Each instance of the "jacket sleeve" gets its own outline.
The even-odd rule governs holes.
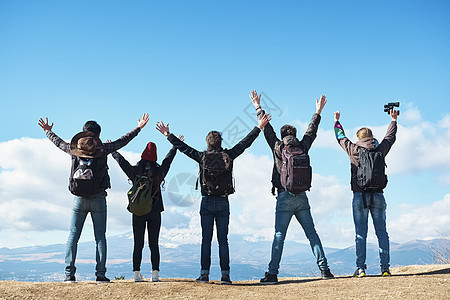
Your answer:
[[[384,138],[378,147],[378,149],[382,152],[385,157],[396,140],[397,125],[397,121],[392,121],[389,125],[387,131],[387,132]]]
[[[164,179],[168,172],[172,162],[176,154],[177,148],[174,146],[173,146],[168,153],[164,159],[159,169],[160,173],[161,181],[164,180]]]
[[[133,180],[136,175],[135,172],[135,167],[131,166],[131,165],[119,152],[115,151],[111,153],[113,157],[117,162],[126,175],[130,180]]]
[[[301,141],[301,142],[308,151],[311,148],[312,144],[315,139],[317,135],[318,128],[321,118],[320,114],[314,113],[311,120],[309,125]]]
[[[178,139],[175,135],[171,134],[167,137],[167,138],[172,145],[180,151],[192,159],[199,163],[201,163],[203,153],[189,146],[182,141]]]
[[[50,140],[52,142],[60,149],[65,152],[69,154],[71,154],[70,145],[70,143],[68,143],[63,140],[53,132],[51,130],[47,130],[46,133],[47,136]]]
[[[110,143],[104,143],[103,146],[104,144],[105,153],[106,155],[115,151],[123,147],[129,143],[133,138],[137,136],[141,129],[137,126],[136,128],[126,134],[115,141],[114,141]]]
[[[277,141],[280,141],[277,137],[275,132],[269,121],[269,123],[263,128],[263,130],[264,136],[270,148],[273,150]]]
[[[249,134],[245,137],[237,144],[235,146],[228,150],[228,152],[231,158],[234,159],[243,153],[247,148],[251,146],[254,141],[258,136],[260,132],[260,130],[256,125]]]
[[[358,146],[350,141],[345,135],[344,129],[343,128],[339,121],[338,120],[335,124],[334,129],[336,138],[340,146],[342,147],[349,157],[353,157],[355,152],[356,154],[358,150],[357,151]]]

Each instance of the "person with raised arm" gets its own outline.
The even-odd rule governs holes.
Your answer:
[[[201,268],[200,275],[195,281],[205,283],[209,282],[209,276],[211,261],[211,244],[212,240],[214,223],[216,223],[221,273],[221,284],[232,284],[230,277],[230,264],[228,238],[228,233],[230,209],[228,196],[234,193],[233,179],[232,176],[233,160],[243,153],[252,144],[266,124],[270,121],[271,116],[267,114],[260,117],[258,121],[258,125],[253,128],[247,136],[243,138],[240,142],[230,149],[226,149],[222,148],[222,138],[220,133],[216,131],[209,132],[206,137],[207,151],[199,151],[189,146],[169,132],[169,124],[165,125],[162,121],[157,123],[156,128],[180,151],[195,161],[199,164],[199,180],[201,184],[201,189],[202,199],[200,209],[200,213],[202,232],[201,255]]]
[[[351,189],[353,193],[352,209],[355,228],[356,260],[356,270],[353,275],[355,277],[365,277],[367,268],[366,263],[366,244],[368,228],[368,216],[370,212],[378,241],[381,272],[381,276],[390,276],[390,256],[389,237],[386,228],[386,203],[383,191],[387,184],[387,178],[384,171],[385,165],[384,159],[394,143],[396,139],[398,110],[390,110],[391,121],[384,138],[380,143],[373,136],[372,131],[368,128],[364,127],[358,130],[356,135],[359,140],[355,143],[351,142],[346,136],[343,128],[340,122],[340,111],[334,113],[334,126],[335,136],[339,144],[349,156],[351,164]],[[369,183],[368,177],[372,177],[371,173],[378,175],[371,178]],[[380,168],[376,172],[372,172],[375,168]],[[373,161],[366,165],[367,161]]]
[[[308,199],[306,192],[311,188],[312,171],[309,160],[308,152],[316,136],[321,117],[321,113],[327,101],[323,94],[320,100],[316,99],[316,111],[313,115],[310,123],[302,139],[298,140],[296,136],[297,130],[293,125],[285,125],[280,129],[281,141],[277,136],[270,122],[263,129],[265,138],[272,152],[274,159],[274,164],[272,174],[272,192],[273,196],[277,190],[275,217],[275,231],[268,270],[260,281],[261,284],[278,284],[278,274],[287,231],[292,216],[294,216],[302,227],[309,242],[323,279],[330,279],[334,277],[329,268],[323,247],[315,228]],[[265,113],[260,104],[261,95],[253,90],[250,95],[251,100],[257,112],[258,117]]]
[[[73,211],[70,226],[70,231],[65,254],[65,283],[76,283],[76,269],[75,264],[78,243],[87,215],[91,214],[96,244],[96,270],[95,274],[97,283],[107,283],[111,281],[105,276],[106,272],[107,246],[106,241],[106,223],[107,217],[106,192],[111,186],[107,163],[107,155],[127,145],[141,130],[147,123],[149,119],[148,114],[144,114],[141,121],[138,117],[138,126],[134,129],[115,141],[103,144],[99,138],[101,130],[100,125],[94,121],[88,121],[83,125],[83,130],[74,136],[69,144],[64,141],[52,131],[53,123],[49,124],[47,117],[44,121],[41,117],[38,124],[45,132],[48,138],[61,150],[71,155],[72,163],[69,181],[69,189],[74,196]]]

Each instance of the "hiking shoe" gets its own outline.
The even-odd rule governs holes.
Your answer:
[[[154,282],[159,282],[159,271],[157,270],[153,270],[152,272],[152,276],[151,281]]]
[[[361,278],[359,277],[366,277],[366,274],[364,269],[361,269],[359,268],[354,272],[353,277]]]
[[[323,270],[321,271],[321,275],[322,279],[333,279],[334,277],[334,276],[328,268],[327,270]]]
[[[260,283],[263,284],[274,284],[278,283],[277,275],[275,274],[271,274],[267,272],[265,272],[265,277],[260,280]]]
[[[382,269],[381,272],[382,277],[387,277],[391,276],[391,273],[389,269]]]
[[[200,275],[196,280],[196,282],[207,283],[209,282],[209,275],[207,274],[202,274],[204,275]]]
[[[230,285],[232,284],[232,282],[229,275],[227,274],[222,274],[221,280],[221,284]]]
[[[73,276],[69,275],[66,275],[65,280],[64,278],[64,283],[75,283],[76,281],[76,277],[72,275]]]
[[[144,277],[143,276],[140,272],[141,271],[134,271],[134,281],[137,282],[142,282],[144,281]]]
[[[96,283],[110,283],[110,279],[106,278],[108,277],[102,276],[97,276],[96,279]]]

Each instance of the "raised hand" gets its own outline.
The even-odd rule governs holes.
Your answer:
[[[149,120],[149,116],[148,113],[144,113],[141,121],[138,117],[138,127],[142,129],[146,125]]]
[[[165,126],[164,123],[161,121],[156,123],[156,129],[162,133],[163,135],[168,136],[170,133],[169,128],[169,124],[168,122]]]
[[[261,95],[258,96],[257,92],[255,91],[257,90],[252,90],[249,96],[250,97],[253,104],[255,108],[255,109],[259,109],[261,108],[260,103]]]
[[[327,102],[325,95],[321,95],[320,100],[316,99],[316,112],[317,114],[321,114],[322,111],[324,107]]]
[[[267,113],[265,113],[263,117],[259,116],[258,121],[258,125],[257,127],[262,130],[271,120],[271,115]]]
[[[50,126],[48,123],[48,119],[46,116],[46,121],[44,122],[45,121],[41,118],[40,117],[38,125],[45,131],[52,130],[53,124],[52,122]]]
[[[339,121],[340,117],[340,111],[336,111],[335,113],[334,111],[334,121],[337,122]]]
[[[391,114],[392,121],[397,121],[397,118],[399,114],[399,111],[391,109],[390,112],[390,116]]]

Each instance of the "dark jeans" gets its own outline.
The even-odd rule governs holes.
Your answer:
[[[149,246],[151,254],[151,258],[152,270],[159,270],[160,259],[159,244],[158,245],[161,222],[161,212],[151,212],[151,213],[141,216],[132,215],[133,235],[134,239],[133,262],[133,271],[140,271],[140,269],[142,258],[142,252],[144,245],[144,240],[145,230],[147,226],[148,238]]]
[[[201,258],[201,274],[209,274],[211,262],[211,246],[213,234],[214,221],[216,222],[218,245],[219,243],[219,255],[222,274],[229,274],[230,270],[229,261],[228,230],[230,210],[229,206],[228,197],[204,196],[203,195],[200,210],[202,233]]]

